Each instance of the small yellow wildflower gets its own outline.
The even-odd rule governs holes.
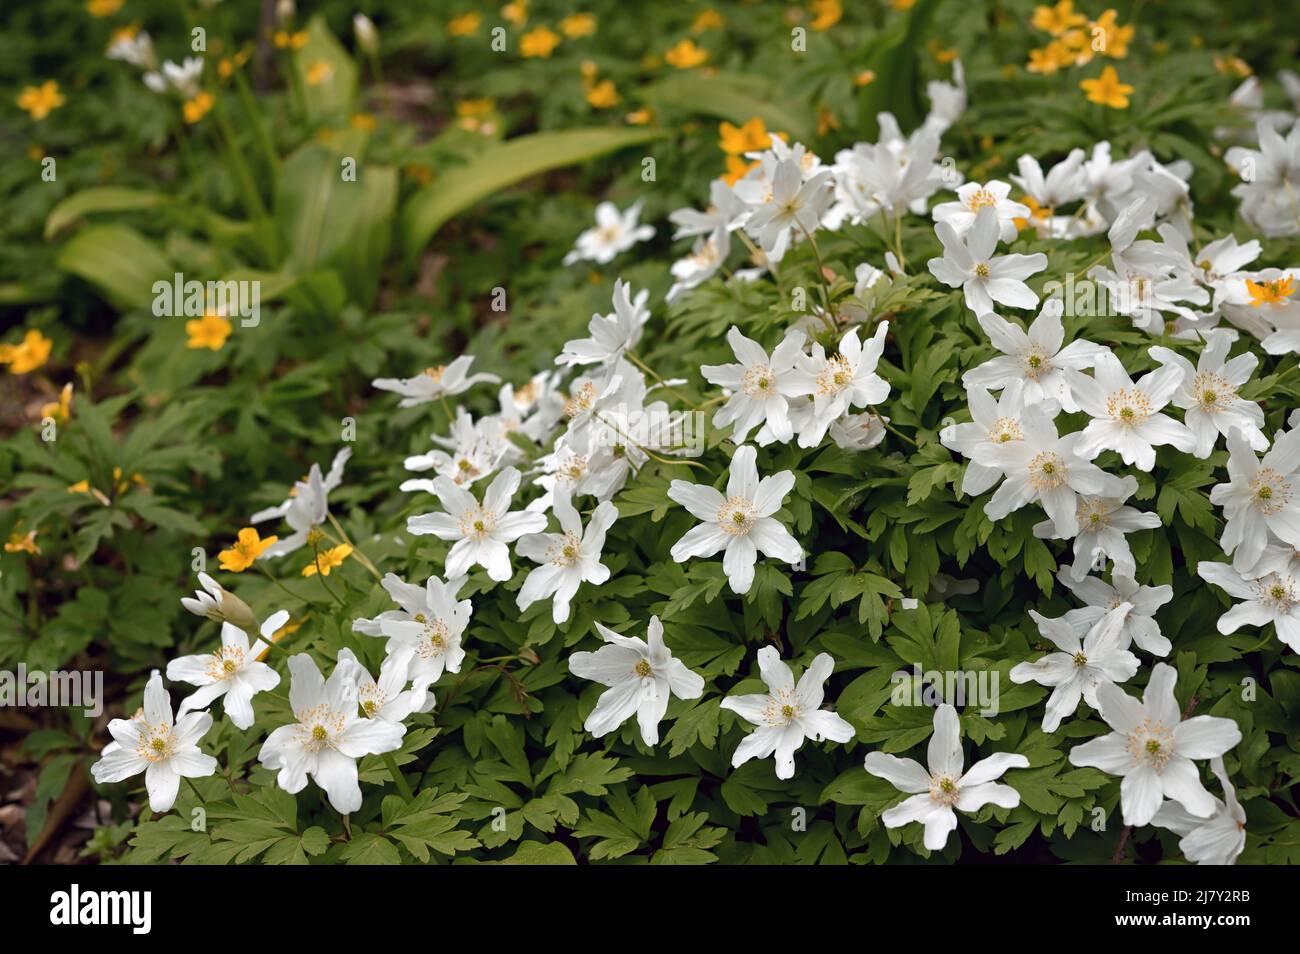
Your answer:
[[[691,39],[682,39],[664,54],[665,61],[670,65],[678,69],[690,69],[701,65],[707,61],[709,57],[708,51],[699,47]]]
[[[15,530],[4,545],[4,550],[11,553],[24,552],[38,556],[42,552],[36,542],[36,531],[32,530],[23,535],[20,531]]]
[[[1288,275],[1272,281],[1256,282],[1250,279],[1245,280],[1247,290],[1251,297],[1251,307],[1259,308],[1266,304],[1277,306],[1285,304],[1295,290],[1294,278]]]
[[[487,120],[495,110],[496,106],[494,98],[481,98],[483,99],[464,100],[456,104],[457,124],[463,129],[489,134],[494,131],[495,126]]]
[[[549,58],[561,41],[561,36],[545,26],[541,26],[523,35],[520,39],[520,51],[522,56],[528,58]]]
[[[317,86],[329,81],[334,73],[334,66],[325,60],[317,60],[308,65],[305,75],[306,82],[310,86]]]
[[[297,50],[305,46],[308,41],[308,34],[304,31],[299,31],[292,34],[284,30],[277,30],[273,36],[273,42],[276,47],[280,49],[290,49]]]
[[[61,423],[66,423],[70,418],[70,411],[73,392],[73,384],[69,382],[62,387],[58,401],[45,403],[40,410],[41,418],[52,418]]]
[[[697,36],[711,29],[721,29],[725,23],[724,19],[717,11],[710,8],[699,13],[691,25],[691,33]]]
[[[757,160],[753,162],[746,162],[738,156],[732,155],[726,155],[726,167],[727,171],[722,177],[728,185],[733,185],[745,176],[751,169],[755,168],[760,164]]]
[[[261,554],[278,540],[277,536],[260,538],[257,529],[247,526],[239,531],[236,542],[231,549],[222,551],[217,555],[222,569],[238,573],[248,569]]]
[[[719,145],[723,152],[733,156],[739,156],[745,153],[769,148],[771,138],[761,117],[753,116],[740,127],[724,120],[719,127],[720,138]]]
[[[373,115],[366,113],[355,113],[350,118],[350,125],[354,128],[368,132],[373,132],[377,126],[377,121]]]
[[[625,115],[624,119],[628,124],[635,125],[648,125],[653,119],[653,114],[649,109],[645,107],[632,111]]]
[[[528,14],[528,0],[513,0],[513,2],[507,3],[501,10],[501,17],[517,27],[521,27],[527,22]]]
[[[291,619],[273,633],[270,638],[270,643],[275,644],[288,635],[292,634],[301,628],[302,621],[295,621]],[[263,661],[270,651],[269,645],[256,657],[258,661]]]
[[[559,24],[560,30],[567,38],[578,38],[593,35],[596,31],[597,23],[596,18],[591,13],[578,13],[563,18]]]
[[[19,107],[30,114],[33,120],[40,121],[46,118],[50,112],[64,104],[66,99],[59,91],[59,86],[56,81],[51,80],[43,82],[39,87],[33,86],[25,87],[16,101]]]
[[[1134,91],[1134,86],[1120,82],[1115,69],[1107,65],[1099,78],[1082,80],[1080,84],[1081,89],[1086,93],[1089,101],[1115,109],[1126,109],[1129,105],[1128,95]]]
[[[1216,55],[1213,59],[1213,63],[1217,71],[1224,74],[1232,73],[1241,78],[1246,78],[1252,74],[1252,67],[1239,57],[1235,56],[1224,58]]]
[[[353,547],[348,544],[341,544],[332,548],[321,551],[316,555],[316,559],[303,568],[301,576],[308,577],[316,575],[318,571],[318,563],[320,575],[329,576],[332,569],[336,568],[341,565],[344,561],[353,551]]]
[[[611,108],[619,103],[620,99],[612,80],[604,79],[587,88],[585,96],[589,104],[595,108],[600,109]]]
[[[825,107],[819,107],[817,111],[817,134],[824,137],[830,130],[837,130],[841,128],[841,124],[839,120],[830,110]]]
[[[1090,27],[1094,37],[1101,30],[1103,42],[1099,51],[1103,56],[1121,60],[1127,56],[1129,43],[1134,35],[1135,29],[1132,25],[1120,26],[1116,23],[1117,13],[1115,9],[1108,9],[1096,20],[1091,22]]]
[[[1061,0],[1054,6],[1036,6],[1030,22],[1035,28],[1049,32],[1052,36],[1058,36],[1075,27],[1081,26],[1087,21],[1087,17],[1080,13],[1075,13],[1073,0]]]
[[[88,0],[86,7],[89,14],[98,18],[102,18],[110,16],[118,12],[123,5],[124,0]]]
[[[196,96],[182,104],[182,110],[184,121],[191,125],[198,123],[213,107],[215,100],[213,94],[207,91],[200,91]]]
[[[814,16],[809,28],[818,32],[827,30],[839,22],[843,14],[841,0],[811,0],[810,9]]]
[[[48,359],[52,348],[52,342],[35,329],[29,329],[20,343],[9,345],[0,343],[0,364],[8,364],[10,372],[14,374],[26,374],[43,366]]]
[[[877,76],[876,72],[871,69],[864,69],[854,76],[854,85],[858,87],[863,87],[868,85],[876,80]]]
[[[193,319],[186,322],[186,332],[188,336],[187,348],[192,349],[207,348],[214,351],[220,350],[231,333],[233,324],[223,316],[214,313],[204,314],[202,319]]]
[[[482,17],[480,13],[472,11],[451,19],[447,25],[447,31],[449,35],[457,37],[464,37],[472,35],[477,31],[482,21]]]

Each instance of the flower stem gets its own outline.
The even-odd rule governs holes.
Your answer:
[[[378,580],[382,580],[382,576],[374,564],[351,540],[339,522],[332,513],[327,513],[328,520],[341,537],[344,544],[351,546],[354,554],[366,569]]]
[[[414,800],[414,795],[409,785],[402,774],[391,752],[384,752],[381,756],[399,792],[405,801],[409,803]]]

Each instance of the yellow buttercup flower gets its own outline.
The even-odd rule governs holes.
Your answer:
[[[1056,73],[1062,66],[1061,59],[1059,55],[1060,44],[1054,42],[1046,47],[1030,50],[1029,55],[1030,59],[1025,68],[1028,72],[1050,75]]]
[[[708,51],[699,47],[691,39],[682,39],[665,53],[664,58],[669,65],[679,69],[689,69],[701,65],[707,61],[709,57]]]
[[[612,81],[605,79],[594,84],[586,90],[586,98],[589,104],[595,108],[600,109],[611,108],[619,103],[620,98]]]
[[[738,156],[732,155],[727,155],[725,160],[726,164],[726,172],[722,177],[728,185],[733,185],[741,179],[752,169],[760,165],[759,161],[747,162]]]
[[[52,341],[35,329],[29,329],[20,343],[10,345],[0,344],[0,364],[8,364],[10,372],[14,374],[26,374],[43,366],[48,359],[52,348]]]
[[[42,552],[36,542],[36,531],[32,530],[23,535],[20,531],[15,530],[4,545],[4,550],[11,553],[24,552],[38,556]]]
[[[567,38],[578,38],[593,35],[596,31],[597,22],[595,16],[589,13],[578,13],[563,18],[559,24],[560,30]]]
[[[653,119],[653,114],[649,109],[644,107],[628,113],[624,118],[625,122],[632,125],[648,125]]]
[[[527,0],[514,0],[501,8],[501,16],[506,20],[516,26],[520,27],[527,22],[528,14],[528,4]]]
[[[1094,36],[1099,29],[1103,34],[1104,42],[1100,51],[1102,55],[1110,58],[1121,59],[1126,58],[1128,51],[1128,44],[1133,37],[1135,29],[1132,25],[1120,26],[1116,23],[1117,13],[1114,9],[1108,9],[1096,20],[1091,22],[1090,26]]]
[[[293,33],[283,30],[278,30],[273,35],[273,43],[277,48],[298,50],[305,46],[308,41],[308,34],[304,31],[300,31]]]
[[[305,75],[306,81],[309,86],[317,86],[330,80],[334,73],[334,66],[325,60],[317,60],[308,65]]]
[[[239,531],[236,542],[231,549],[222,551],[217,555],[222,569],[238,573],[248,569],[261,554],[278,540],[277,536],[260,538],[257,529],[247,526]]]
[[[451,19],[447,25],[447,31],[450,36],[463,37],[472,35],[477,31],[482,21],[482,16],[477,12],[472,11]]]
[[[353,547],[348,544],[342,544],[319,552],[314,560],[302,569],[302,576],[309,577],[317,574],[319,565],[319,574],[325,576],[329,576],[332,569],[339,567],[353,551]]]
[[[496,105],[493,97],[461,101],[456,104],[456,110],[459,126],[467,130],[481,132],[489,135],[494,129],[494,125],[487,119],[495,112]]]
[[[200,91],[196,96],[182,104],[182,112],[185,123],[192,125],[198,123],[213,107],[215,100],[213,94],[207,91]]]
[[[97,18],[102,18],[110,16],[119,11],[123,5],[124,0],[88,0],[86,7],[88,13]]]
[[[214,351],[220,350],[231,333],[233,324],[225,317],[215,314],[205,314],[203,318],[186,321],[186,330],[188,337],[187,348],[192,349],[207,348]]]
[[[1087,17],[1074,11],[1074,0],[1062,0],[1053,7],[1049,6],[1036,6],[1030,22],[1035,28],[1046,31],[1057,37],[1072,28],[1080,26],[1087,22]]]
[[[70,418],[70,410],[73,393],[73,384],[70,382],[65,384],[61,390],[59,400],[44,404],[40,410],[41,418],[52,418],[61,423],[67,422]]]
[[[871,69],[864,69],[854,76],[854,85],[860,87],[868,85],[876,80],[877,76],[876,72]]]
[[[1250,279],[1245,280],[1247,290],[1251,297],[1251,307],[1259,308],[1266,304],[1277,306],[1285,304],[1295,290],[1294,278],[1290,276],[1285,276],[1272,281],[1256,282]]]
[[[1224,58],[1216,55],[1213,59],[1213,63],[1217,71],[1224,74],[1232,73],[1241,78],[1246,78],[1252,74],[1252,67],[1239,57],[1235,56]]]
[[[843,14],[843,10],[840,0],[811,0],[810,9],[814,15],[814,19],[810,24],[810,28],[819,32],[824,31],[839,22]]]
[[[50,80],[38,86],[29,86],[24,88],[16,101],[17,105],[31,116],[33,120],[40,121],[46,118],[50,112],[64,104],[66,99],[59,91],[59,86],[56,81]]]
[[[719,29],[724,26],[725,20],[717,11],[710,8],[699,13],[693,22],[690,29],[693,35],[698,35],[711,29]]]
[[[768,148],[772,139],[761,117],[754,116],[739,127],[724,120],[719,127],[720,138],[719,145],[723,152],[735,156]]]
[[[270,643],[275,644],[288,635],[292,634],[301,628],[302,621],[295,621],[291,619],[273,633],[270,638]],[[263,661],[270,651],[269,645],[256,657],[258,661]]]
[[[374,131],[377,126],[377,121],[373,115],[365,113],[356,113],[351,116],[349,122],[352,127],[358,129],[368,132]]]
[[[1134,91],[1134,86],[1120,82],[1114,67],[1106,66],[1099,78],[1082,80],[1080,86],[1085,92],[1089,101],[1115,109],[1123,109],[1129,106],[1128,94]]]
[[[541,26],[523,35],[520,39],[520,49],[521,55],[527,58],[549,58],[561,41],[561,36],[545,26]]]

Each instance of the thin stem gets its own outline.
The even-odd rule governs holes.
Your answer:
[[[683,403],[698,411],[699,408],[695,404],[686,398],[670,385],[636,354],[629,349],[624,351],[625,356]]]
[[[343,542],[353,548],[353,553],[366,569],[378,580],[382,580],[382,576],[374,564],[351,540],[339,522],[332,513],[326,513],[331,524],[339,534]]]
[[[838,329],[831,314],[832,307],[830,290],[825,275],[825,266],[818,246],[811,233],[800,223],[796,219],[796,223],[812,248],[817,265],[817,274],[825,308],[821,316],[828,328],[833,334],[837,333]]]
[[[341,606],[345,605],[343,600],[339,598],[325,581],[325,574],[319,561],[320,554],[318,544],[313,541],[313,556],[316,569],[316,575],[324,590]]]
[[[402,774],[391,752],[384,752],[381,756],[390,773],[399,792],[405,801],[409,803],[414,800],[414,794]]]
[[[269,573],[265,566],[259,562],[252,564],[270,581],[291,597],[300,602],[307,603],[315,602],[311,599],[294,592]]]

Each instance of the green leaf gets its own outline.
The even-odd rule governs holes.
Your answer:
[[[100,225],[83,228],[61,247],[55,258],[56,266],[97,286],[112,303],[127,308],[148,308],[154,300],[153,285],[159,281],[171,282],[174,271],[173,265],[154,243],[130,227],[121,225]]]
[[[85,190],[74,194],[58,203],[51,211],[45,223],[44,235],[47,240],[86,215],[104,212],[148,211],[169,205],[174,201],[171,196],[157,191],[117,186],[105,186]]]

